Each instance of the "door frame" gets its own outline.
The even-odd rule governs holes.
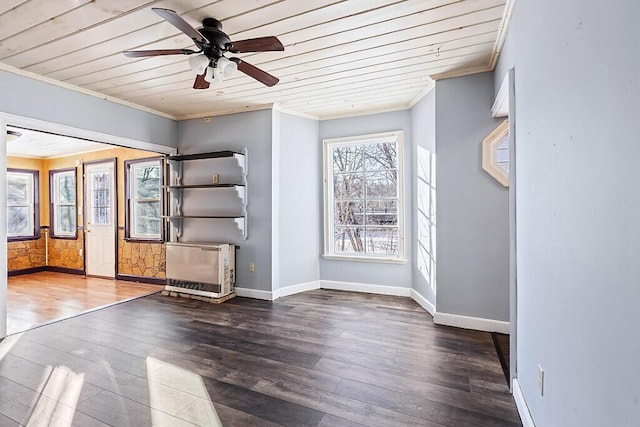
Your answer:
[[[87,240],[86,234],[87,230],[87,197],[86,166],[90,165],[106,163],[112,163],[113,167],[113,212],[112,216],[114,232],[114,274],[113,279],[117,278],[118,272],[118,197],[117,158],[115,157],[88,161],[82,161],[82,178],[83,200],[83,218],[82,225],[84,254],[83,259],[83,263],[85,275],[87,275],[87,263],[88,253],[86,244]]]

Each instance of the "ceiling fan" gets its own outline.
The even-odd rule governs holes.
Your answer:
[[[237,70],[270,87],[278,83],[279,79],[272,75],[236,57],[226,58],[225,53],[238,53],[276,51],[285,51],[282,43],[274,36],[256,38],[237,41],[231,41],[227,34],[222,31],[222,23],[215,18],[206,18],[202,21],[203,27],[196,30],[173,10],[160,8],[151,8],[154,12],[191,38],[199,50],[185,49],[175,49],[126,51],[122,53],[128,57],[147,57],[165,55],[194,55],[189,57],[189,65],[197,74],[193,87],[195,89],[208,89],[210,84],[230,77]]]

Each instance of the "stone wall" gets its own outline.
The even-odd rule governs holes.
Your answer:
[[[39,239],[35,240],[29,240],[10,242],[7,243],[7,269],[9,272],[13,271],[40,267],[44,267],[46,264],[46,248],[45,229],[41,229],[41,234]]]
[[[49,246],[49,266],[83,270],[84,268],[84,258],[81,254],[84,254],[84,249],[82,236],[79,231],[77,239],[63,239],[49,238],[48,248]]]
[[[153,243],[129,242],[124,239],[124,230],[118,230],[118,274],[150,277],[157,278],[165,278],[166,266],[166,252],[164,243]]]

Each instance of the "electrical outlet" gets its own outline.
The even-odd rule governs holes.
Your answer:
[[[83,249],[79,249],[79,256],[83,256]]]
[[[544,371],[540,364],[537,367],[537,382],[540,395],[541,396],[545,395],[544,394]]]
[[[253,273],[254,271],[255,273],[255,265],[253,262],[249,264],[249,271]]]

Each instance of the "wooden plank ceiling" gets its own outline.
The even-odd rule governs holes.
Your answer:
[[[9,66],[158,111],[177,119],[194,118],[269,107],[276,102],[282,109],[325,118],[404,108],[434,83],[433,78],[490,70],[494,63],[505,11],[504,0],[162,0],[3,0],[0,4],[0,62]],[[232,40],[274,35],[282,41],[286,51],[235,55],[280,78],[280,83],[270,89],[241,73],[207,90],[192,90],[194,72],[189,69],[186,56],[165,56],[150,58],[125,58],[121,52],[125,50],[195,48],[190,39],[150,10],[152,6],[173,9],[197,29],[204,17],[216,17]]]

